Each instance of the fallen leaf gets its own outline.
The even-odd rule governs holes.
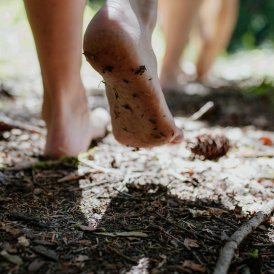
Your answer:
[[[219,208],[215,208],[211,207],[206,210],[199,210],[193,209],[189,209],[189,211],[192,215],[194,218],[199,217],[218,217],[222,215],[222,214],[226,212],[225,210]]]
[[[90,258],[88,256],[84,255],[79,255],[75,260],[75,261],[80,262],[88,261]]]
[[[241,215],[242,213],[242,207],[238,205],[236,205],[234,209],[234,213],[237,215]]]
[[[188,248],[198,248],[199,246],[198,241],[193,239],[187,238],[184,240],[184,245]]]
[[[263,145],[268,146],[272,146],[273,144],[272,138],[271,140],[268,136],[262,136],[259,140],[261,141]]]
[[[189,260],[186,260],[184,261],[182,266],[185,268],[192,270],[196,272],[203,273],[206,271],[206,267],[204,265],[198,264],[194,262]]]
[[[32,250],[37,253],[55,261],[58,261],[58,254],[57,256],[56,252],[41,245],[37,245],[39,246],[32,247]]]
[[[18,244],[22,246],[27,247],[30,245],[29,240],[24,236],[22,236],[18,238]]]
[[[172,239],[171,242],[172,245],[176,248],[178,248],[178,242],[176,240]]]
[[[0,255],[8,261],[12,263],[17,265],[21,265],[23,264],[23,260],[21,259],[22,258],[16,255],[13,255],[9,254],[6,250],[2,250],[0,254]]]
[[[113,237],[137,237],[144,238],[148,237],[148,234],[141,232],[135,231],[137,232],[131,231],[129,232],[112,232],[114,233],[106,232],[93,232],[97,235]]]
[[[80,175],[76,173],[72,174],[66,176],[62,178],[57,181],[59,183],[68,182],[76,180],[78,180],[84,177],[84,175],[82,174]]]
[[[7,197],[0,197],[0,202],[7,202],[12,201],[12,199]],[[1,177],[0,179],[0,184],[1,182]]]
[[[29,264],[28,269],[29,272],[37,272],[45,263],[46,262],[39,259],[37,259],[35,260]]]
[[[92,232],[96,230],[96,227],[87,226],[83,225],[77,225],[77,227],[79,230]]]
[[[12,235],[16,237],[17,235],[18,237],[21,232],[19,229],[8,226],[4,226],[6,225],[4,223],[0,223],[0,230],[2,230],[6,232],[11,234]]]
[[[208,211],[211,216],[213,216],[220,217],[223,213],[227,212],[225,210],[218,208],[209,208]]]
[[[199,210],[189,209],[189,211],[192,215],[194,218],[199,217],[210,217],[210,213],[206,210]]]
[[[35,188],[33,191],[34,196],[35,195],[39,195],[43,193],[43,190],[40,188]]]

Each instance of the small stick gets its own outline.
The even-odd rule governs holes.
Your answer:
[[[221,251],[214,271],[213,274],[226,274],[228,271],[229,267],[234,255],[235,251],[246,236],[247,236],[252,232],[262,223],[268,218],[274,210],[274,199],[264,205],[249,221],[241,226],[228,240]]]
[[[190,117],[189,120],[196,121],[200,119],[202,117],[208,112],[215,106],[214,103],[215,102],[209,101]]]
[[[23,123],[18,121],[12,120],[11,118],[4,116],[1,115],[0,118],[0,131],[6,131],[14,129],[18,129],[28,131],[32,133],[36,133],[41,135],[43,134],[43,130],[41,128]]]

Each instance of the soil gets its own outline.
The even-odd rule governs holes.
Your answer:
[[[0,140],[0,273],[45,273],[49,274],[86,273],[212,273],[221,249],[228,238],[259,209],[261,205],[274,198],[274,115],[273,106],[266,97],[247,96],[235,85],[212,87],[198,85],[206,91],[192,95],[191,90],[197,90],[197,84],[188,85],[185,92],[166,94],[169,105],[177,117],[177,125],[184,128],[185,138],[190,139],[205,132],[220,132],[229,139],[230,149],[225,156],[215,161],[206,161],[193,157],[185,144],[160,147],[148,150],[123,147],[113,139],[111,132],[101,142],[77,159],[64,158],[58,161],[41,161],[45,134],[44,125],[39,116],[40,95],[35,93],[20,97],[10,83],[5,86],[5,92],[0,92],[2,108],[0,119],[6,116],[17,122],[13,128],[1,127]],[[273,216],[244,240],[235,255],[229,273],[274,273],[274,221]],[[107,105],[101,91],[89,91],[90,108]],[[190,116],[209,101],[213,101],[214,107],[203,115],[200,120],[194,121]],[[26,125],[41,129],[36,132],[24,127]]]

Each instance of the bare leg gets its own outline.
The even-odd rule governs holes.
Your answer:
[[[49,0],[43,1],[29,0],[25,0],[25,5],[33,33],[36,45],[43,78],[44,92],[44,98],[42,115],[46,123],[48,131],[45,152],[46,155],[57,157],[71,155],[75,155],[87,149],[91,139],[103,134],[103,128],[90,123],[89,111],[85,91],[80,76],[82,45],[82,24],[83,12],[86,2],[85,0]]]
[[[183,76],[183,72],[180,66],[180,59],[183,51],[185,47],[188,42],[189,37],[189,33],[193,24],[194,19],[198,13],[202,0],[174,0],[170,1],[164,0],[159,0],[159,11],[161,18],[161,22],[165,37],[166,41],[166,50],[163,62],[160,79],[162,87],[165,89],[176,89],[180,88],[179,77]]]
[[[237,18],[238,4],[238,0],[205,0],[204,6],[202,12],[201,18],[202,30],[202,44],[200,53],[197,62],[197,77],[200,81],[207,77],[208,73],[212,66],[217,56],[222,50],[226,48],[231,36],[234,29]]]
[[[106,83],[107,96],[109,101],[114,135],[119,142],[126,145],[137,147],[149,147],[169,143],[177,143],[181,141],[181,137],[180,133],[176,127],[165,101],[160,85],[157,73],[157,67],[156,60],[151,45],[151,35],[156,22],[157,8],[157,0],[108,0],[102,8],[96,15],[90,23],[85,34],[84,43],[84,52],[89,62],[103,77]]]

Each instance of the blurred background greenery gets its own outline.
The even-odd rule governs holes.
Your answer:
[[[229,51],[234,51],[238,49],[252,49],[259,46],[273,47],[274,39],[274,0],[240,0],[240,7],[238,21],[236,28],[229,47]]]
[[[259,46],[269,47],[273,47],[274,43],[274,0],[240,0],[240,5],[238,21],[232,38],[228,50],[230,52],[234,52],[240,49],[248,50],[253,49]],[[89,0],[90,6],[94,9],[98,9],[105,0]]]
[[[216,76],[230,81],[246,79],[259,79],[253,84],[259,87],[260,93],[266,92],[267,94],[271,94],[272,100],[274,101],[273,83],[274,79],[274,0],[240,0],[240,6],[238,22],[229,46],[227,53],[220,56],[217,60],[212,70],[215,77]],[[36,79],[39,71],[33,40],[24,9],[23,1],[13,0],[6,1],[0,0],[0,16],[1,20],[0,29],[0,34],[2,38],[0,41],[0,79],[21,78],[31,78]],[[153,45],[160,64],[165,50],[165,43],[162,33],[158,25],[153,37]],[[89,8],[85,9],[84,24],[86,26],[98,8],[103,4],[104,0],[89,0]],[[89,66],[83,61],[83,73],[88,76],[84,78],[88,85],[101,82],[94,72],[90,78],[91,71]],[[194,47],[190,46],[186,51],[185,57],[186,61],[192,62],[195,58],[196,52]]]

